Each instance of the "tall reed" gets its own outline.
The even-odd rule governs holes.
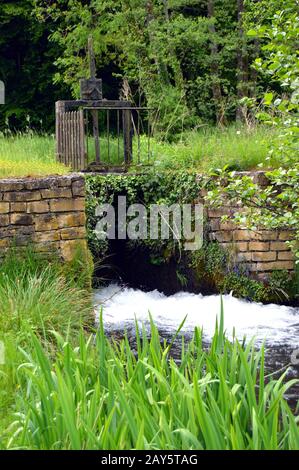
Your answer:
[[[299,449],[298,419],[292,413],[283,396],[296,380],[285,382],[285,373],[277,380],[265,377],[264,350],[256,351],[252,341],[245,345],[235,340],[229,343],[223,332],[223,315],[221,318],[208,352],[202,346],[202,331],[196,328],[192,342],[186,346],[183,340],[180,361],[171,358],[171,345],[161,344],[158,332],[152,321],[150,340],[143,328],[140,333],[136,325],[136,351],[131,347],[127,335],[121,341],[109,340],[105,335],[102,321],[97,333],[86,338],[82,332],[78,347],[74,348],[61,335],[55,334],[59,351],[53,363],[48,357],[37,338],[32,337],[32,352],[24,352],[25,360],[18,373],[23,385],[18,402],[19,412],[10,428],[11,436],[7,444],[8,448],[45,449],[279,449]]]

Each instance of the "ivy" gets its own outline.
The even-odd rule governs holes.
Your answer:
[[[96,237],[94,231],[97,221],[95,214],[95,210],[97,206],[105,203],[110,203],[117,209],[117,200],[118,196],[126,196],[127,200],[127,206],[138,203],[144,205],[148,210],[152,204],[163,204],[170,206],[173,204],[193,204],[199,195],[200,185],[196,173],[183,171],[179,172],[164,172],[158,173],[152,170],[139,174],[113,175],[114,174],[106,175],[86,176],[87,204],[86,210],[87,214],[87,228],[89,245],[94,255],[100,258],[105,256],[109,250],[109,244],[107,240],[99,241]],[[164,259],[171,257],[179,248],[179,242],[173,239],[167,240],[146,240],[129,241],[133,245],[145,245],[151,248],[154,255],[153,258],[155,264],[160,257]]]

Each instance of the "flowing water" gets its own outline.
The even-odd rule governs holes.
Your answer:
[[[180,292],[174,295],[167,296],[156,290],[149,292],[130,288],[115,284],[110,284],[109,286],[95,291],[94,297],[97,320],[102,309],[104,328],[108,334],[121,337],[125,329],[130,339],[134,344],[135,319],[149,329],[149,311],[158,329],[162,338],[170,339],[175,333],[185,316],[187,315],[182,331],[186,339],[190,339],[196,326],[203,329],[203,338],[208,346],[215,329],[216,318],[220,316],[220,295],[205,296],[186,292]],[[299,331],[299,308],[295,308],[273,304],[265,305],[238,299],[226,294],[223,298],[224,312],[224,324],[227,337],[232,338],[234,334],[241,341],[245,335],[247,340],[254,337],[258,347],[264,340],[267,348],[266,357],[266,362],[269,371],[273,372],[281,370],[289,365],[289,378],[299,377],[299,365],[294,364],[299,357]],[[299,397],[299,385],[293,388],[288,397],[294,406]],[[176,342],[177,354],[179,356],[179,342]]]

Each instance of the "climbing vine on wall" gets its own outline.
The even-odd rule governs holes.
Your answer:
[[[111,204],[117,209],[118,196],[126,196],[127,207],[132,204],[143,204],[148,210],[152,204],[162,204],[168,206],[175,204],[184,204],[188,203],[192,204],[198,196],[200,186],[197,175],[193,172],[170,172],[158,173],[150,170],[139,174],[115,175],[106,175],[86,176],[87,200],[87,225],[89,245],[92,251],[98,257],[105,256],[109,248],[109,244],[107,240],[98,240],[94,231],[97,222],[97,218],[95,214],[97,206],[107,203]],[[142,244],[151,247],[151,250],[158,255],[167,252],[174,252],[179,245],[178,241],[172,238],[169,240],[152,240],[148,239],[134,241],[135,244]]]

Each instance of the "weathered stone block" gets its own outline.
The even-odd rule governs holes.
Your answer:
[[[12,213],[10,216],[10,218],[11,224],[16,225],[20,225],[24,226],[33,224],[33,218],[31,214],[26,214]]]
[[[34,241],[38,243],[43,242],[50,242],[59,241],[60,239],[60,235],[59,231],[45,231],[43,232],[35,232],[34,237]]]
[[[84,179],[79,180],[75,181],[72,184],[72,192],[73,196],[79,196],[84,197],[85,195],[85,183]]]
[[[58,241],[54,241],[56,242],[46,242],[48,243],[40,242],[42,243],[36,242],[34,246],[35,250],[41,253],[51,253],[56,252],[58,253],[60,249],[60,242]]]
[[[56,188],[46,189],[42,189],[41,191],[41,195],[43,199],[60,198],[72,198],[72,192],[70,188],[66,187],[58,187]]]
[[[242,252],[247,251],[248,247],[248,242],[237,242],[233,245],[235,245],[237,251]]]
[[[281,241],[274,241],[270,243],[270,249],[272,250],[283,251],[287,251],[289,249],[285,242]]]
[[[228,242],[232,240],[232,232],[224,231],[216,231],[218,232],[213,232],[210,234],[211,238],[211,240],[216,240],[220,242]]]
[[[57,180],[57,186],[62,187],[71,187],[72,183],[72,177],[70,176],[66,176],[63,178],[59,178],[61,179]]]
[[[24,189],[24,183],[17,180],[11,179],[12,180],[3,179],[1,180],[0,181],[0,192],[13,191],[19,191],[23,189]]]
[[[51,178],[47,177],[49,178],[28,179],[27,178],[24,184],[25,185],[25,189],[29,190],[44,189],[49,188],[49,187],[51,183]]]
[[[256,272],[257,270],[257,263],[247,263],[243,265],[245,266],[245,268],[250,272]]]
[[[0,230],[1,228],[1,227],[8,226],[10,222],[9,217],[9,215],[5,215],[7,214],[3,215],[0,215]]]
[[[251,240],[252,236],[251,235],[252,231],[251,233],[249,230],[235,230],[233,233],[233,240],[238,241],[242,241],[247,240],[247,241]]]
[[[11,202],[10,205],[10,212],[26,212],[27,206],[26,207],[26,202]]]
[[[35,224],[35,229],[38,233],[40,231],[44,231],[55,230],[59,228],[58,220],[56,216],[50,213],[45,214],[37,215],[36,215],[34,220]]]
[[[85,238],[86,234],[85,227],[72,227],[74,228],[69,228],[61,229],[61,238],[62,240],[81,239]]]
[[[38,201],[34,202],[28,202],[27,205],[27,213],[45,213],[49,211],[49,203],[46,201]]]
[[[61,214],[57,214],[57,219],[59,227],[60,228],[74,227],[81,226],[85,226],[86,221],[86,217],[84,212],[72,212],[74,213]]]
[[[8,213],[9,213],[9,203],[7,202],[0,202],[0,212],[1,214]]]
[[[63,199],[65,200],[54,199],[49,201],[50,205],[50,211],[53,212],[63,212],[80,211],[84,211],[85,207],[85,202],[84,198],[77,198],[73,199]]]
[[[41,199],[41,195],[39,191],[21,191],[19,192],[8,192],[4,194],[3,200],[6,201],[16,202],[23,201],[37,201]]]
[[[252,255],[252,260],[255,261],[264,262],[271,261],[275,261],[277,257],[277,252],[273,251],[269,251],[267,252],[253,252]]]
[[[281,251],[283,252],[278,252],[278,260],[293,260],[295,259],[294,254],[290,251]]]
[[[279,240],[286,240],[290,241],[294,239],[294,231],[281,231],[279,234]]]
[[[294,267],[294,263],[291,261],[272,261],[274,262],[264,263],[258,263],[257,266],[257,270],[260,271],[265,271],[284,270],[292,270]]]
[[[259,242],[255,241],[257,242],[249,242],[249,250],[252,251],[268,251],[270,246],[269,242]]]
[[[252,232],[252,234],[251,238],[254,240],[266,241],[275,240],[277,239],[278,233],[277,231],[262,230],[260,231]]]
[[[231,222],[228,221],[224,222],[226,221],[221,222],[220,220],[220,230],[232,231],[236,229],[236,225]]]

